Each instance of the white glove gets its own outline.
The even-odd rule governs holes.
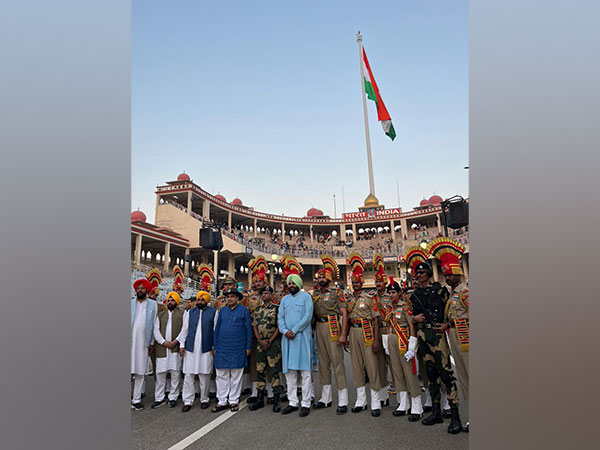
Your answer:
[[[415,354],[417,350],[417,346],[418,340],[416,337],[412,336],[409,337],[408,350],[409,350],[413,352],[413,356]]]
[[[415,357],[415,353],[411,350],[408,350],[404,355],[407,362],[408,362]]]
[[[388,336],[389,337],[387,334],[382,334],[381,336],[382,340],[382,344],[386,355],[389,355]]]

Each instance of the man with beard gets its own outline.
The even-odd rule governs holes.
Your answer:
[[[228,403],[232,412],[239,411],[239,399],[241,392],[243,371],[247,364],[247,358],[250,354],[252,343],[252,326],[249,311],[242,305],[238,304],[242,297],[242,293],[235,289],[226,290],[227,305],[220,310],[214,333],[214,350],[218,404],[211,411],[216,413],[228,408]]]
[[[322,389],[321,399],[312,408],[317,409],[330,407],[332,403],[331,368],[333,366],[338,393],[338,406],[335,412],[339,415],[347,413],[348,397],[348,392],[344,360],[344,352],[343,348],[346,343],[346,337],[348,333],[348,316],[345,298],[341,289],[335,287],[330,289],[330,283],[339,276],[339,268],[334,259],[328,255],[322,255],[323,268],[317,272],[318,285],[314,289],[312,296],[316,321],[315,335],[317,344],[319,379]]]
[[[257,380],[258,397],[256,401],[248,408],[253,411],[264,407],[264,401],[267,376],[271,379],[273,394],[273,412],[280,412],[280,396],[281,348],[280,336],[277,324],[278,306],[273,303],[273,289],[269,286],[262,288],[262,299],[263,305],[258,308],[255,312],[253,320],[253,331],[258,344],[256,351],[257,371],[258,382]]]
[[[213,357],[212,352],[214,341],[214,330],[218,315],[217,309],[207,306],[211,295],[205,291],[198,291],[196,298],[196,306],[185,313],[181,334],[177,339],[184,348],[180,349],[180,354],[183,358],[183,370],[184,374],[183,397],[184,405],[181,412],[187,412],[191,409],[195,396],[195,374],[199,377],[201,409],[208,409],[209,401],[208,392],[210,376],[213,368]]]
[[[311,356],[312,352],[311,341],[312,336],[311,321],[313,314],[313,303],[309,294],[300,290],[303,284],[301,277],[296,274],[290,274],[286,280],[290,293],[283,298],[279,307],[278,326],[282,336],[282,368],[287,380],[289,405],[282,411],[282,414],[289,414],[298,410],[297,382],[299,373],[302,381],[302,396],[300,416],[305,417],[310,414],[311,380]]]
[[[147,299],[147,293],[154,287],[146,278],[135,281],[134,286],[136,293],[136,298],[131,300],[131,372],[134,376],[134,382],[132,402],[132,409],[139,410],[144,410],[141,399],[144,381],[144,376],[148,369],[148,360],[149,356],[153,351],[153,327],[157,312],[157,305],[155,301]]]
[[[450,328],[448,335],[451,352],[454,358],[458,378],[464,398],[468,403],[469,395],[469,375],[468,371],[469,363],[469,309],[470,303],[468,286],[463,279],[464,274],[460,262],[465,250],[461,244],[450,238],[439,238],[432,241],[428,247],[428,252],[441,262],[441,267],[444,274],[446,283],[450,288],[450,299],[446,305],[445,316],[447,320],[447,324],[444,329]],[[468,433],[469,422],[462,429]]]
[[[155,400],[151,408],[155,409],[165,404],[165,397],[167,373],[169,373],[171,378],[171,384],[169,394],[169,407],[175,407],[180,391],[180,385],[182,365],[182,360],[179,354],[179,339],[182,339],[180,335],[182,329],[184,313],[183,310],[177,307],[181,301],[181,297],[176,292],[169,292],[165,300],[166,310],[160,312],[155,320],[154,327],[154,336],[157,345],[155,345],[156,369]]]
[[[444,329],[445,318],[444,313],[449,296],[448,290],[436,282],[432,283],[433,269],[427,261],[422,261],[415,265],[414,276],[418,281],[419,287],[414,290],[410,298],[413,311],[413,320],[417,325],[418,353],[424,358],[429,384],[429,389],[433,404],[432,414],[422,420],[423,424],[428,426],[443,422],[441,407],[441,383],[443,382],[446,388],[447,396],[451,411],[451,422],[448,428],[448,433],[455,434],[459,433],[462,429],[458,408],[458,398],[455,379],[450,361],[450,355]],[[405,259],[410,260],[410,248]]]
[[[380,350],[380,340],[379,313],[374,298],[363,291],[364,278],[362,274],[365,267],[365,263],[362,257],[357,253],[351,253],[348,258],[348,262],[352,269],[351,279],[353,292],[347,301],[350,320],[349,343],[352,365],[353,380],[357,391],[357,400],[350,412],[359,413],[366,409],[367,400],[366,391],[365,368],[370,382],[371,404],[371,415],[378,418],[381,413],[381,406],[379,398],[379,375],[377,354]]]

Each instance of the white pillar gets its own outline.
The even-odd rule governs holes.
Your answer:
[[[440,281],[440,277],[438,267],[437,261],[434,257],[433,259],[430,259],[429,261],[432,266],[433,270],[433,277],[435,282],[439,282]]]
[[[210,220],[210,203],[208,200],[204,200],[203,203],[203,216],[206,220]]]
[[[235,258],[233,254],[229,254],[231,255],[228,255],[228,271],[230,275],[230,276],[235,278]]]
[[[408,238],[408,234],[410,230],[408,228],[407,220],[404,218],[402,218],[401,221],[401,229],[402,227],[401,233],[404,239],[406,239]]]
[[[217,273],[219,269],[219,265],[218,251],[214,250],[213,251],[213,271],[215,275],[216,278],[217,274]]]
[[[254,237],[257,237],[257,220],[258,219],[254,218]]]
[[[192,209],[192,191],[189,191],[188,193],[187,206],[187,211],[189,215],[191,215]]]
[[[345,225],[340,225],[340,229],[339,227],[340,233],[340,240],[345,240]]]
[[[165,244],[164,259],[163,270],[165,274],[169,271],[170,250],[170,242],[166,242]]]
[[[274,287],[274,277],[275,265],[271,264],[273,265],[270,265],[270,285],[273,289]]]
[[[282,222],[281,229],[281,238],[282,242],[285,242],[285,223]]]
[[[230,230],[232,227],[232,213],[230,210],[228,213],[228,226]]]
[[[136,236],[135,255],[135,267],[138,268],[140,267],[141,258],[142,244],[142,236],[143,235],[139,234]]]
[[[443,234],[443,230],[441,222],[441,217],[439,213],[437,214],[436,215],[437,219],[438,231],[439,233]]]
[[[190,262],[188,261],[190,253],[190,249],[188,248],[186,248],[184,254],[184,275],[187,277],[189,277],[190,271],[189,272],[190,266]]]
[[[395,228],[394,230],[395,226],[394,220],[390,220],[390,224],[392,239],[394,241],[396,241]]]
[[[310,241],[312,245],[314,237],[313,234],[313,227],[314,226],[310,225]]]
[[[354,223],[352,223],[353,240],[353,242],[355,242],[357,241],[357,235],[356,224]]]

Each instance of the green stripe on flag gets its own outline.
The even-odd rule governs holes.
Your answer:
[[[373,100],[377,105],[377,99],[372,84],[365,77],[364,79],[365,91],[367,95],[368,99]]]

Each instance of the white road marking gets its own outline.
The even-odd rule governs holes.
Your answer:
[[[239,411],[237,412],[227,411],[218,416],[218,417],[193,433],[166,450],[183,450],[202,437],[227,420],[237,414],[244,408],[248,405],[245,401],[244,403],[239,405]]]

